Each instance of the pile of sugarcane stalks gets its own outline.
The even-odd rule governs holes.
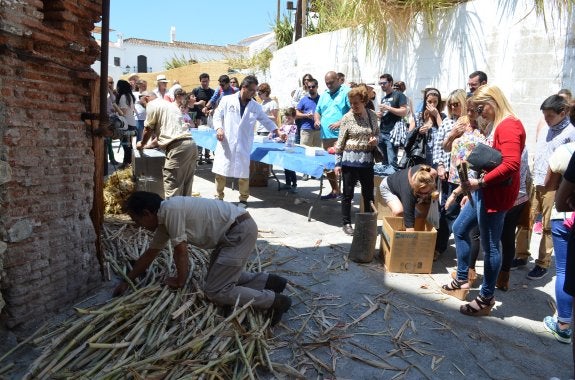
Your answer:
[[[288,372],[292,369],[284,365],[276,365],[270,361],[266,336],[269,321],[264,314],[252,310],[249,304],[231,309],[227,314],[206,299],[198,286],[203,280],[209,260],[209,252],[189,246],[191,275],[185,288],[174,292],[160,282],[172,271],[170,250],[166,249],[139,282],[137,289],[104,304],[88,308],[75,308],[75,315],[34,340],[34,344],[44,346],[44,351],[29,368],[25,378],[84,379],[178,379],[184,378],[217,379],[232,379],[255,378],[255,370],[274,371]],[[107,259],[117,275],[122,276],[130,264],[147,246],[150,235],[130,224],[119,223],[106,226],[105,235]]]

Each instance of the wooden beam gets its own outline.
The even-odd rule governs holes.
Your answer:
[[[92,209],[90,213],[96,236],[96,253],[100,267],[100,272],[104,280],[104,254],[102,240],[102,236],[104,216],[104,201],[103,192],[104,180],[105,148],[104,138],[100,135],[92,133],[92,146],[94,157],[94,163],[95,167],[94,174],[93,202]],[[100,101],[100,81],[91,81],[91,112],[99,113]],[[98,126],[101,121],[96,120],[91,122]],[[97,128],[92,127],[92,132]]]

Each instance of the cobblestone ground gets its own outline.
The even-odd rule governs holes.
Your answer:
[[[457,311],[462,302],[440,293],[440,286],[449,281],[449,273],[456,265],[454,248],[450,247],[433,266],[432,274],[408,274],[386,273],[378,255],[371,264],[357,264],[346,259],[353,239],[342,233],[340,226],[340,204],[336,201],[319,201],[314,205],[311,222],[307,220],[309,208],[317,197],[320,182],[316,180],[298,181],[298,193],[279,191],[275,181],[270,179],[267,187],[253,188],[248,210],[258,224],[260,232],[257,248],[263,269],[288,277],[290,281],[288,291],[294,302],[281,324],[270,331],[271,361],[285,365],[284,371],[276,376],[262,370],[257,374],[261,378],[295,378],[285,373],[287,366],[299,370],[303,379],[448,379],[453,378],[532,379],[568,379],[572,376],[571,346],[557,342],[543,327],[542,319],[554,313],[554,269],[541,281],[526,280],[527,268],[512,272],[510,290],[506,292],[496,291],[497,303],[490,316],[478,318],[464,316]],[[193,189],[210,199],[214,194],[213,176],[209,165],[198,166]],[[16,365],[9,378],[17,378],[38,353],[26,349],[11,359]],[[5,352],[16,342],[16,335],[0,331],[0,353]],[[106,284],[93,300],[108,298],[112,284]],[[238,201],[238,192],[227,188],[225,201]],[[538,235],[533,236],[532,249],[538,245]],[[479,292],[476,287],[470,293],[469,300]],[[283,170],[276,170],[279,179],[283,181]],[[482,261],[478,261],[477,271],[482,274]],[[354,204],[356,211],[359,198],[359,187]],[[18,332],[19,338],[25,338],[27,332]]]

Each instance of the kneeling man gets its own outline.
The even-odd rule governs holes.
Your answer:
[[[246,210],[229,203],[205,198],[177,196],[164,200],[155,193],[139,191],[129,196],[125,204],[125,210],[136,224],[155,233],[148,249],[136,262],[128,276],[132,281],[142,274],[150,265],[169,240],[174,248],[174,260],[176,268],[176,277],[169,277],[165,283],[172,288],[180,288],[185,285],[189,272],[189,263],[187,249],[188,243],[203,249],[214,249],[203,289],[208,299],[220,305],[235,305],[237,299],[240,306],[252,300],[254,308],[272,310],[272,325],[276,324],[291,305],[291,299],[287,296],[280,294],[285,288],[287,280],[279,276],[263,273],[246,273],[243,269],[256,243],[258,231],[257,225]],[[127,283],[121,282],[114,291],[114,295],[121,295],[127,288]]]

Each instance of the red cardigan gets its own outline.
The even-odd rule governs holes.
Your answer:
[[[488,213],[492,212],[505,211],[511,209],[518,195],[520,184],[520,169],[521,155],[525,145],[526,135],[522,122],[513,117],[506,117],[497,127],[494,134],[492,147],[500,151],[502,155],[502,163],[485,175],[484,180],[486,186],[483,190],[483,195],[485,207]]]

